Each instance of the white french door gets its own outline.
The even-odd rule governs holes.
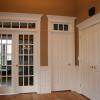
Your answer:
[[[6,31],[4,34],[1,32],[0,33],[0,94],[9,93],[7,92],[12,93],[10,92],[14,91],[13,85],[14,83],[13,79],[14,77],[13,78],[14,63],[13,56],[14,58],[13,54],[14,54],[13,44],[14,46],[13,42],[13,38],[12,34],[8,34]]]
[[[34,53],[35,49],[34,42],[35,39],[33,38],[35,37],[33,33],[32,32],[24,33],[26,32],[18,33],[13,33],[7,32],[9,33],[4,33],[0,34],[0,89],[1,93],[0,94],[9,93],[21,93],[36,92],[35,79],[35,60]]]
[[[19,34],[15,34],[18,36],[16,36],[17,38],[16,51],[15,55],[16,54],[15,58],[16,56],[16,69],[18,73],[16,74],[17,78],[17,92],[22,92],[20,93],[25,92],[23,93],[28,92],[36,92],[35,90],[34,77],[35,79],[34,74],[35,73],[34,70],[35,70],[34,65],[34,35],[31,33],[23,33]]]

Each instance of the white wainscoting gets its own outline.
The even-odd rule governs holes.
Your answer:
[[[51,93],[51,72],[50,67],[46,66],[40,66],[40,67],[39,71],[40,69],[39,74],[39,89],[38,93],[40,94],[45,93]]]
[[[38,94],[51,93],[52,89],[51,91],[52,87],[52,83],[51,85],[52,80],[51,75],[51,71],[50,66],[41,66],[39,70],[39,83]],[[74,66],[76,67],[73,66],[70,70],[70,75],[69,79],[70,77],[70,82],[69,89],[73,91],[77,91],[75,92],[81,93],[80,86],[80,70],[79,66]]]
[[[73,91],[75,91],[79,93],[81,93],[80,86],[81,86],[80,77],[80,67],[77,65],[76,65],[74,70],[72,70],[72,76],[73,74],[72,78],[73,76],[72,81],[73,79],[72,85]]]

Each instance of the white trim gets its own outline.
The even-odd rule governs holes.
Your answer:
[[[9,93],[7,94],[0,94],[0,96],[5,96],[16,95],[20,93]]]
[[[59,21],[64,22],[62,21],[67,22],[65,21],[69,22],[73,21],[77,18],[75,17],[63,16],[50,15],[47,15],[49,21],[50,20],[56,22],[61,22]]]
[[[66,33],[71,32],[69,33],[74,32],[74,27],[73,27],[75,19],[76,19],[76,17],[62,16],[51,15],[47,15],[48,19],[48,31],[51,32],[49,31],[54,32],[59,32],[57,31],[62,32],[65,32],[63,33],[67,32]],[[58,31],[53,30],[53,24],[56,24],[54,23],[63,24],[67,24],[68,26],[68,31],[59,31],[58,29]],[[49,34],[49,33],[48,32],[48,34]]]
[[[100,13],[97,14],[93,16],[94,17],[89,18],[77,25],[77,26],[79,29],[80,30],[87,28],[98,23],[100,23]]]
[[[70,29],[67,31],[66,32],[61,32],[61,33],[72,34],[74,35],[74,22],[76,18],[75,17],[68,17],[68,16],[55,16],[55,15],[47,15],[48,18],[48,66],[50,70],[50,75],[51,77],[50,78],[51,78],[50,84],[51,84],[51,91],[53,91],[53,89],[52,89],[52,68],[51,67],[52,67],[52,62],[51,62],[52,60],[51,60],[52,59],[52,55],[51,55],[51,48],[52,48],[52,44],[51,44],[51,33],[55,33],[55,31],[52,29],[52,26],[54,23],[62,23],[63,24],[64,23],[64,24],[68,24],[69,25]],[[71,64],[75,66],[74,63]],[[74,62],[74,58],[73,58],[73,62]],[[74,40],[73,41],[74,42]],[[57,31],[56,32],[57,32]],[[73,44],[74,44],[74,43]],[[74,51],[73,51],[74,52]]]
[[[46,66],[40,66],[40,67],[39,71],[40,69],[39,73],[40,71],[39,76],[39,89],[38,94],[51,93],[51,78],[50,74],[51,76],[50,71],[50,67]]]
[[[27,21],[30,21],[37,20],[35,21],[39,20],[40,20],[40,19],[42,15],[43,14],[35,14],[21,13],[14,13],[4,12],[0,12],[0,20],[4,20],[2,19],[6,20],[10,19],[8,20],[13,20],[18,21],[16,20],[21,21],[19,20],[25,21],[23,20]]]
[[[36,47],[35,45],[36,50],[33,52],[35,52],[35,56],[37,60],[34,65],[36,66],[36,70],[35,68],[36,72],[36,77],[35,81],[36,79],[35,84],[36,88],[35,91],[38,92],[39,90],[39,84],[40,86],[39,81],[40,81],[39,77],[40,69],[39,71],[40,65],[40,28],[41,16],[43,15],[39,14],[31,14],[17,13],[0,12],[0,20],[3,21],[1,20],[16,21],[20,21],[18,22],[23,21],[29,21],[30,22],[31,21],[36,23],[36,29],[31,29],[33,30],[29,29],[20,29],[22,30],[18,29],[11,29],[13,28],[9,29],[5,29],[1,28],[0,31],[1,32],[9,32],[7,31],[15,33],[17,32],[21,33],[23,32],[27,33],[25,32],[30,32],[36,35],[34,36],[36,37],[35,39]],[[13,93],[14,94],[18,92],[14,90],[15,91],[12,91],[9,93],[6,92],[5,94],[8,94]]]

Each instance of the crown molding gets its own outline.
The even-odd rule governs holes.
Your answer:
[[[55,21],[60,22],[74,22],[76,18],[77,17],[64,16],[51,15],[47,15],[48,20],[50,21],[57,22]]]
[[[13,20],[26,20],[30,21],[35,20],[40,20],[40,19],[42,16],[42,14],[37,14],[23,13],[16,13],[4,12],[0,12],[0,20],[8,20],[6,19],[12,20],[13,17]]]
[[[81,30],[94,25],[98,23],[100,23],[100,13],[97,13],[97,14],[89,18],[77,25],[77,26],[79,29],[80,30]]]

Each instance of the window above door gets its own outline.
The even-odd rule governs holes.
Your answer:
[[[26,30],[31,31],[35,31],[39,30],[40,26],[41,25],[37,22],[40,21],[41,15],[42,14],[31,14],[17,13],[12,13],[0,12],[0,30],[22,30],[20,31]]]

